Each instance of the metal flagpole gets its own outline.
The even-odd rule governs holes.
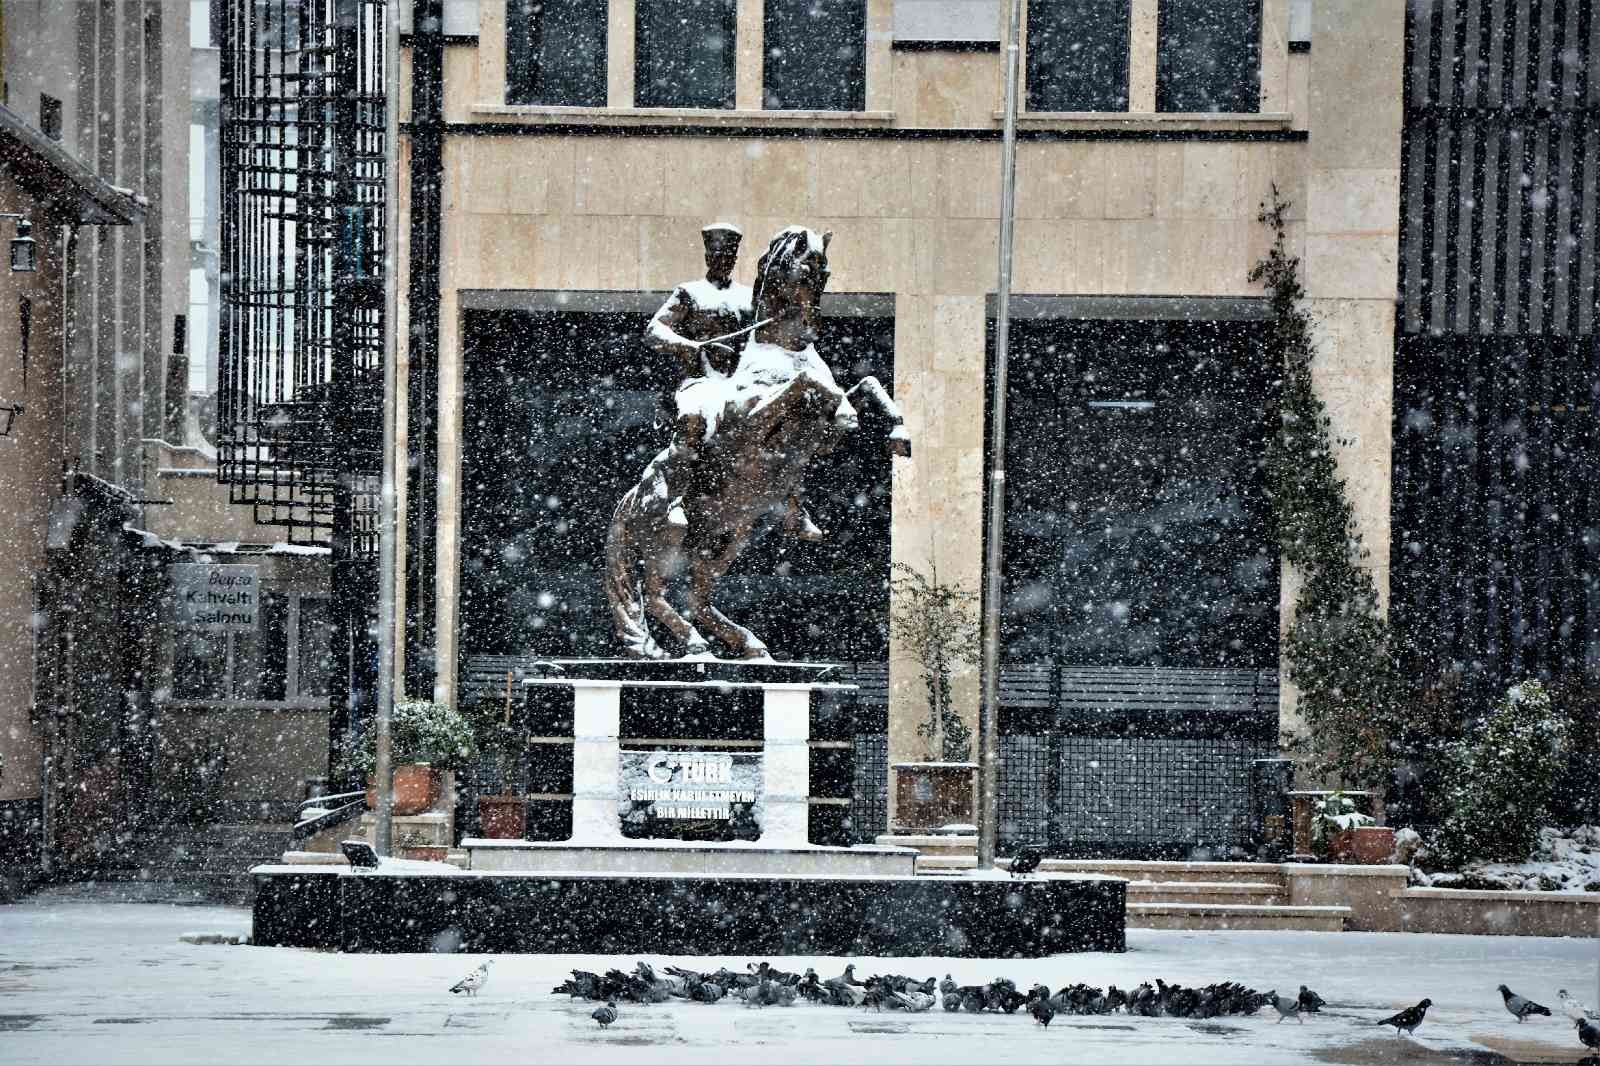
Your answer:
[[[979,766],[978,869],[987,870],[994,866],[997,836],[999,733],[999,633],[1002,597],[1002,548],[1005,477],[1005,442],[1010,300],[1013,251],[1017,100],[1019,78],[1022,0],[1011,0],[1007,27],[999,227],[999,255],[995,339],[995,369],[991,413],[991,447],[985,561],[982,657],[982,700],[979,725]]]
[[[396,514],[395,453],[397,386],[398,265],[397,261],[398,115],[400,97],[398,0],[391,0],[383,9],[384,26],[382,35],[385,114],[384,171],[384,236],[383,448],[378,516],[378,595],[377,674],[375,720],[375,769],[377,802],[374,850],[382,857],[391,854],[393,794],[391,747],[391,714],[394,697],[394,667],[396,640]]]

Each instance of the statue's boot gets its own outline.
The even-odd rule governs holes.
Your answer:
[[[813,543],[822,541],[825,537],[824,531],[814,523],[797,496],[791,496],[787,502],[781,528],[784,534],[795,539]]]

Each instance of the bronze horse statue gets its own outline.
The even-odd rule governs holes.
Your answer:
[[[692,447],[677,438],[657,455],[615,508],[607,536],[605,585],[616,631],[627,656],[656,659],[670,657],[650,631],[651,620],[666,628],[691,657],[711,654],[708,635],[735,658],[770,659],[768,648],[754,633],[720,613],[711,600],[717,582],[732,566],[769,515],[781,515],[813,458],[831,451],[843,435],[857,429],[860,406],[874,405],[892,425],[887,444],[893,454],[911,454],[902,414],[877,380],[869,375],[845,392],[814,347],[820,299],[829,276],[827,249],[831,234],[790,226],[774,236],[758,264],[753,296],[756,322],[732,372],[725,377],[708,365],[704,439]],[[684,609],[675,607],[666,594],[681,579]]]

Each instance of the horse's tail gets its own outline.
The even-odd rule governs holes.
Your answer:
[[[628,654],[642,658],[659,658],[662,654],[650,634],[646,620],[642,583],[640,576],[641,558],[630,525],[630,520],[638,511],[637,499],[639,488],[636,484],[618,502],[608,529],[605,555],[606,567],[604,583],[616,633]]]

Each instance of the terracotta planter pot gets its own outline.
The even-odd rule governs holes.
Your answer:
[[[431,808],[440,796],[440,774],[427,764],[406,764],[393,768],[393,814],[397,816],[408,816],[418,814]],[[375,810],[377,805],[375,779],[369,775],[366,799],[369,809]]]
[[[444,862],[448,855],[448,847],[441,845],[411,845],[402,848],[403,857],[410,860]]]
[[[523,839],[526,832],[526,802],[522,797],[511,795],[479,796],[479,810],[480,832],[483,837],[494,839]]]
[[[1394,851],[1394,831],[1391,827],[1377,826],[1362,826],[1335,834],[1330,842],[1329,854],[1332,861],[1366,865],[1375,865],[1387,863]]]

